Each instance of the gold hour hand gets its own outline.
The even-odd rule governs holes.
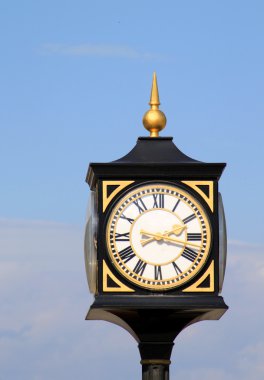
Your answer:
[[[139,232],[143,235],[150,236],[153,236],[147,239],[142,239],[141,242],[142,246],[144,246],[149,243],[156,240],[163,240],[163,238],[172,234],[179,235],[183,232],[183,230],[187,228],[187,226],[185,226],[174,224],[176,225],[173,225],[172,229],[168,231],[165,231],[163,234],[159,233],[155,234],[155,237],[153,234],[149,234],[147,231],[143,230],[142,230]]]
[[[177,225],[173,225],[172,230],[166,231],[161,235],[166,236],[168,236],[172,234],[179,235],[183,232],[183,230],[187,228],[187,226]]]

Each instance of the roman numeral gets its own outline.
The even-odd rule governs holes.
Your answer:
[[[153,203],[153,208],[164,208],[164,194],[153,194],[154,204]]]
[[[190,241],[200,241],[201,239],[201,233],[187,233],[187,240]]]
[[[174,262],[172,262],[172,264],[174,268],[177,275],[179,275],[181,272],[182,274],[182,272],[178,265]]]
[[[122,259],[124,263],[126,263],[134,257],[135,257],[135,254],[130,246],[128,246],[128,247],[120,251],[119,254],[120,258]]]
[[[197,257],[197,253],[191,249],[187,247],[185,247],[184,252],[183,250],[182,257],[183,257],[193,262],[194,262]]]
[[[196,218],[195,214],[192,214],[190,215],[184,219],[183,220],[184,224],[186,224],[190,222],[192,220]]]
[[[154,268],[154,272],[155,280],[162,280],[162,273],[161,266],[155,266]]]
[[[147,207],[146,206],[141,198],[138,198],[140,199],[134,201],[133,203],[135,204],[139,211],[141,213],[147,210]]]
[[[121,234],[116,232],[115,235],[115,241],[129,241],[129,232],[125,233],[123,233]]]
[[[141,260],[138,260],[138,261],[133,271],[137,274],[141,276],[142,276],[146,267],[147,263]]]
[[[127,220],[131,225],[134,221],[134,219],[127,217],[123,214],[121,214],[120,217],[122,219],[124,219]]]
[[[178,199],[173,209],[172,208],[172,212],[174,212],[178,206],[180,202],[180,199]]]

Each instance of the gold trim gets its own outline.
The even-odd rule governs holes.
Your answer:
[[[171,363],[171,361],[170,360],[162,359],[158,360],[160,359],[145,359],[140,361],[141,365],[170,365]]]
[[[119,280],[114,275],[110,270],[104,260],[103,261],[103,291],[106,292],[134,292],[134,290],[130,288],[125,285]],[[114,288],[110,287],[108,287],[107,282],[107,276],[109,276],[119,287]]]
[[[215,288],[214,285],[214,260],[213,260],[210,265],[206,272],[204,273],[202,277],[189,287],[183,290],[183,292],[213,292]],[[206,288],[199,288],[199,285],[209,276],[210,278],[210,286]]]
[[[103,212],[105,211],[108,205],[115,196],[123,189],[134,182],[135,181],[103,181]],[[118,185],[118,186],[107,198],[107,186],[109,186],[110,185]]]
[[[181,182],[189,186],[195,190],[206,202],[210,208],[213,213],[214,211],[214,204],[213,202],[214,198],[214,194],[213,181],[183,181]],[[208,185],[209,187],[209,198],[198,186],[201,185]]]

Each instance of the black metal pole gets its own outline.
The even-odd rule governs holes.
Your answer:
[[[169,366],[171,362],[170,360],[172,349],[174,344],[173,341],[169,341],[165,342],[160,340],[159,342],[156,336],[156,341],[148,342],[140,342],[138,345],[141,357],[142,373],[142,380],[169,380]]]
[[[148,304],[145,297],[125,298],[119,297],[105,298],[103,297],[96,299],[90,309],[86,319],[95,320],[104,320],[115,324],[127,330],[137,341],[141,359],[142,371],[142,380],[169,380],[169,368],[171,355],[175,339],[182,330],[193,323],[204,320],[213,320],[218,319],[223,315],[227,308],[222,297],[200,297],[199,301],[194,297],[181,297],[177,298],[171,297],[157,297],[150,300]],[[138,301],[138,305],[134,304]]]
[[[169,370],[170,360],[157,360],[153,361],[147,360],[143,360],[141,361],[142,367],[142,380],[169,380]]]

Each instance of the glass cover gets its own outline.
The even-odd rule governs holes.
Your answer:
[[[94,294],[96,293],[97,275],[97,228],[96,195],[95,191],[90,191],[90,198],[88,203],[87,214],[87,221],[85,231],[84,250],[86,271],[89,288],[91,293]]]
[[[226,264],[227,252],[227,240],[226,223],[224,210],[222,198],[221,194],[219,193],[218,201],[219,207],[218,206],[219,214],[219,293],[221,293],[223,285],[225,273]]]

